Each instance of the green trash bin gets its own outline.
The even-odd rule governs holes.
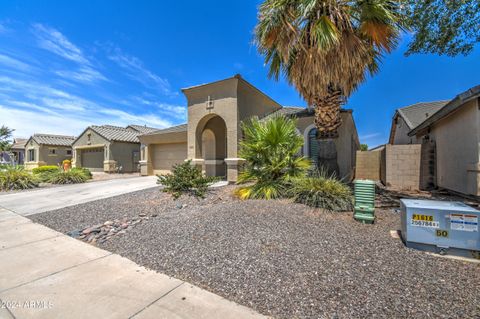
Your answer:
[[[354,193],[355,199],[354,214],[354,218],[359,221],[366,223],[373,224],[375,220],[375,214],[374,216],[375,206],[375,182],[371,180],[356,180],[354,183]]]

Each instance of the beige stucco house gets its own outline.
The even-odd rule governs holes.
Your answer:
[[[480,196],[480,99],[480,85],[460,94],[450,101],[437,112],[409,132],[409,136],[419,139],[434,145],[435,152],[434,156],[436,181],[438,187],[466,194]]]
[[[24,165],[27,170],[46,165],[60,165],[62,161],[68,159],[69,161],[72,157],[72,143],[76,138],[73,136],[68,136],[48,134],[35,134],[29,138],[25,144],[25,158]]]
[[[99,126],[93,125],[84,130],[72,143],[73,153],[73,167],[85,167],[92,171],[117,172],[115,171],[128,172],[134,172],[138,171],[140,156],[140,144],[138,135],[155,131],[158,129],[139,125],[130,125],[126,127],[121,127],[109,125],[105,125]]]
[[[408,136],[409,132],[417,127],[417,126],[430,117],[448,103],[448,101],[434,101],[432,102],[422,102],[397,109],[392,119],[389,141],[389,144],[396,145],[416,144],[420,144],[421,140],[417,139],[416,136]]]
[[[242,138],[241,123],[255,116],[262,118],[276,114],[282,114],[298,118],[298,133],[306,140],[302,153],[315,159],[318,149],[315,139],[315,130],[312,111],[304,108],[284,107],[259,90],[239,75],[233,77],[210,83],[187,88],[182,90],[187,99],[188,115],[188,123],[142,135],[138,138],[142,144],[140,165],[142,175],[151,175],[169,172],[174,164],[181,163],[188,159],[195,165],[199,166],[207,175],[216,176],[224,176],[228,181],[233,182],[237,180],[238,173],[244,160],[238,156],[239,142]],[[359,146],[359,141],[351,110],[343,110],[341,114],[343,123],[339,130],[339,136],[336,140],[340,175],[348,179],[353,177],[355,162],[355,153]]]

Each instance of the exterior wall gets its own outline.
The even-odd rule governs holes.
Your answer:
[[[205,125],[209,120],[217,115],[222,118],[225,122],[227,130],[227,157],[236,159],[238,150],[238,133],[239,127],[237,103],[237,91],[238,79],[233,78],[231,79],[191,89],[184,91],[188,101],[188,131],[187,135],[188,147],[188,158],[193,159],[201,159],[201,134]],[[213,101],[212,105],[207,107],[208,96]]]
[[[414,136],[412,137],[408,136],[410,129],[403,118],[400,116],[396,116],[392,121],[392,129],[393,135],[390,139],[390,144],[397,145],[416,144],[420,144],[420,139],[418,139]]]
[[[388,144],[385,149],[386,153],[386,159],[385,163],[386,167],[386,186],[393,189],[406,190],[418,190],[420,185],[420,166],[421,144],[404,145],[392,145]]]
[[[109,150],[109,154],[105,156],[111,161],[114,161],[116,166],[122,166],[124,172],[138,172],[138,164],[135,164],[133,158],[133,152],[138,152],[138,160],[140,160],[140,143],[133,143],[115,142],[111,142]]]
[[[356,151],[356,162],[355,179],[367,179],[377,181],[381,181],[381,170],[382,154],[381,150],[375,151]]]
[[[356,157],[355,159],[356,152],[360,147],[358,136],[351,112],[341,112],[342,124],[338,129],[339,137],[335,139],[335,143],[337,151],[337,161],[339,168],[339,177],[349,181],[354,177]],[[303,152],[304,156],[308,156],[308,134],[311,129],[315,128],[313,115],[306,117],[301,117],[297,119],[297,127],[304,138],[304,145]]]
[[[34,169],[32,168],[48,165],[57,165],[61,164],[63,160],[72,159],[72,154],[70,155],[67,154],[67,150],[71,150],[71,146],[61,146],[45,145],[41,145],[37,143],[33,140],[29,140],[25,147],[26,156],[24,165],[26,169]],[[35,150],[35,161],[30,161],[28,156],[29,150]],[[55,149],[55,154],[50,154],[50,149]]]
[[[479,186],[480,180],[479,147],[480,137],[480,116],[478,108],[478,100],[472,100],[455,112],[434,124],[430,132],[429,137],[436,142],[436,159],[437,185],[442,188],[448,189],[462,193],[480,196],[480,190]]]
[[[262,117],[263,116],[281,108],[279,104],[249,84],[244,81],[238,80],[238,107],[239,117],[240,121],[256,116]]]

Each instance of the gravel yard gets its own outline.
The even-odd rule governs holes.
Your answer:
[[[231,197],[232,185],[212,191],[206,200],[183,198],[177,203],[156,188],[31,216],[33,220],[65,233],[122,218],[149,217],[128,228],[126,232],[99,243],[100,247],[124,256],[144,266],[193,283],[236,302],[251,307],[264,314],[279,318],[368,318],[372,317],[407,318],[480,318],[480,265],[437,257],[405,248],[400,240],[391,237],[390,230],[400,229],[399,216],[390,209],[377,210],[377,224],[365,225],[353,221],[350,213],[327,213],[285,200],[269,201],[241,201]]]

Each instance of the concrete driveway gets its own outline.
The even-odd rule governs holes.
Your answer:
[[[154,176],[145,176],[141,177],[133,177],[122,179],[116,179],[55,187],[0,195],[0,207],[10,210],[20,215],[26,216],[92,201],[115,196],[157,186],[156,182],[157,178]]]

